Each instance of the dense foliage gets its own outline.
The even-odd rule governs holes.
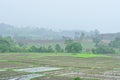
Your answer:
[[[67,44],[66,45],[65,50],[67,51],[65,52],[72,53],[80,53],[82,51],[82,47],[81,43],[77,42],[72,42]]]
[[[94,53],[99,53],[106,54],[111,53],[115,53],[115,50],[112,48],[108,46],[101,45],[97,46],[94,50],[93,48],[92,51]]]
[[[63,52],[63,50],[59,44],[56,44],[55,47],[56,52]]]
[[[45,52],[49,52],[47,53],[56,52],[54,51],[59,52],[63,52],[63,50],[59,44],[56,44],[54,49],[53,46],[49,45],[48,47],[40,46],[33,46],[35,45],[31,46],[27,46],[27,47],[23,45],[19,44],[16,43],[12,38],[8,37],[0,37],[0,52],[42,52],[40,53]]]
[[[120,38],[116,38],[115,40],[111,41],[109,45],[114,48],[119,48],[120,50]]]
[[[78,77],[75,77],[77,78],[74,78],[74,80],[83,80]]]
[[[8,52],[12,51],[12,50],[16,45],[16,43],[9,37],[7,37],[3,38],[5,37],[0,37],[0,52]]]
[[[26,46],[16,43],[12,38],[8,37],[0,37],[0,52],[33,52],[44,53],[48,53],[61,52],[74,53],[78,53],[82,52],[83,48],[80,42],[77,42],[69,39],[65,41],[65,46],[63,47],[62,48],[60,44],[56,44],[55,46],[51,45],[45,46],[36,46],[34,45],[30,46]],[[110,46],[110,47],[108,46],[101,45],[99,44],[100,45],[96,44],[98,45],[93,49],[92,50],[93,53],[103,53],[101,54],[115,53],[115,51],[114,48],[118,48],[120,48],[120,40],[118,39],[116,39],[109,44]],[[113,49],[112,46],[113,47],[114,47]]]

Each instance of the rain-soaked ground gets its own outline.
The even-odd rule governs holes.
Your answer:
[[[59,70],[61,68],[57,68],[45,67],[38,67],[34,68],[27,68],[21,69],[17,69],[14,71],[18,71],[31,72],[39,72],[50,71],[55,70]]]
[[[61,68],[57,68],[47,67],[37,67],[35,68],[27,68],[19,69],[15,69],[15,71],[20,71],[23,72],[21,71],[26,72],[43,72],[48,71],[59,70]],[[31,74],[19,76],[12,77],[2,78],[0,80],[29,80],[36,77],[44,76],[42,73],[40,74]]]

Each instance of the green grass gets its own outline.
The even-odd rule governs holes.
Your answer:
[[[100,57],[111,57],[106,55],[100,54],[86,53],[10,53],[10,55],[7,56],[13,55],[15,55],[12,57],[23,58],[37,58],[49,56],[69,56],[73,57],[86,58]],[[7,60],[2,60],[4,59],[0,60],[0,62],[7,62]],[[4,54],[4,56],[6,56],[8,55]],[[3,55],[2,54],[2,56],[3,56]],[[9,54],[9,53],[8,53],[8,54]]]
[[[69,56],[74,57],[85,58],[89,58],[102,57],[111,57],[106,55],[101,54],[97,54],[87,53],[21,53],[19,54],[19,53],[15,55],[18,56],[20,57],[20,56],[28,58],[37,58],[49,56]],[[0,59],[0,61],[1,61],[1,60]]]
[[[79,78],[75,78],[62,76],[46,76],[42,77],[34,78],[31,80],[49,80],[47,79],[52,80],[100,80],[98,79],[91,79]]]
[[[9,77],[18,76],[19,75],[20,76],[29,74],[30,73],[22,72],[23,73],[10,70],[6,70],[8,71],[1,71],[0,74],[0,78],[4,78]],[[0,79],[1,80],[8,80],[6,79]]]
[[[100,54],[96,54],[88,53],[83,53],[81,54],[77,54],[73,56],[83,58],[88,58],[101,57],[111,57],[109,56],[104,55]]]
[[[0,70],[7,69],[7,70],[10,69],[9,74],[6,74],[8,71],[2,71],[1,70],[0,75],[1,73],[0,78],[4,77],[15,76],[10,74],[20,75],[22,73],[16,72],[19,74],[15,74],[17,73],[11,70],[13,70],[18,68],[22,68],[37,67],[44,66],[57,67],[64,68],[64,70],[48,72],[48,73],[46,72],[47,75],[49,72],[49,74],[56,75],[56,72],[59,76],[61,74],[70,73],[71,71],[76,73],[76,72],[79,68],[81,72],[89,75],[82,76],[83,78],[87,76],[90,77],[94,78],[94,76],[88,74],[93,74],[101,75],[105,73],[103,72],[110,71],[111,71],[115,69],[120,70],[119,68],[120,64],[120,58],[111,57],[101,54],[82,53],[75,54],[73,53],[0,53]],[[56,78],[54,79],[52,78],[48,80],[60,80]],[[64,78],[61,80],[69,80],[71,79]],[[38,80],[42,80],[40,77]],[[119,57],[118,54],[117,57]],[[6,75],[4,76],[5,73]],[[115,54],[114,56],[116,56]],[[44,78],[42,79],[44,80]],[[69,78],[69,75],[68,76]]]
[[[70,53],[30,53],[26,54],[24,53],[20,53],[22,54],[17,54],[23,57],[26,56],[26,58],[39,58],[49,56],[72,56],[72,54]]]

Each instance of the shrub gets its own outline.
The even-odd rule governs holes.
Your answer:
[[[96,49],[92,49],[92,52],[95,53],[101,53],[105,54],[110,53],[115,53],[115,50],[112,48],[107,46],[101,45],[99,46],[97,46]]]
[[[74,78],[74,80],[83,80],[78,77],[75,77],[77,78]]]
[[[77,42],[74,42],[67,44],[65,48],[66,52],[73,53],[79,53],[83,50],[82,49],[81,43]]]

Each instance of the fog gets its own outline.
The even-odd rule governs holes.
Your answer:
[[[13,25],[17,27],[30,26],[43,28],[47,28],[55,30],[79,30],[85,30],[87,31],[97,29],[101,31],[99,32],[107,33],[120,32],[120,23],[119,25],[120,19],[120,9],[119,11],[120,5],[120,0],[0,0],[0,23],[5,23]]]

